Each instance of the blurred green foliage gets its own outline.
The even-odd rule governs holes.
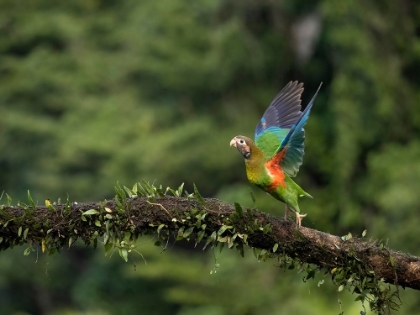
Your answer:
[[[302,210],[309,213],[305,225],[336,234],[359,234],[366,228],[371,238],[387,240],[390,247],[420,255],[418,248],[420,165],[420,4],[414,1],[299,1],[182,0],[134,1],[87,0],[83,1],[2,0],[0,7],[0,191],[5,190],[15,199],[24,199],[29,188],[35,200],[65,198],[68,193],[73,200],[87,201],[113,197],[113,187],[117,181],[130,186],[142,179],[176,187],[184,181],[189,191],[195,182],[203,195],[252,206],[243,164],[236,151],[229,150],[228,142],[237,134],[252,136],[256,123],[276,93],[290,80],[304,81],[306,88],[303,97],[305,105],[320,82],[324,84],[307,125],[306,155],[297,182],[316,199],[302,201]],[[192,255],[190,249],[175,248],[161,254],[149,244],[145,246],[146,267],[139,256],[136,269],[115,257],[109,261],[98,252],[71,249],[55,257],[24,258],[20,248],[1,254],[0,313],[11,314],[182,314],[339,314],[341,298],[346,313],[358,313],[361,305],[350,303],[353,297],[336,293],[328,285],[302,284],[298,274],[281,272],[269,263],[258,263],[249,253],[244,260],[226,251],[218,259],[220,267],[216,275],[207,274],[214,266],[212,253]],[[277,214],[283,213],[283,205],[254,188],[259,209]],[[414,292],[404,292],[401,314],[418,313],[420,304]]]

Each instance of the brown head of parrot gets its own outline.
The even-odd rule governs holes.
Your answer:
[[[237,149],[242,155],[245,159],[249,159],[251,155],[252,151],[245,138],[246,137],[240,136],[235,136],[230,142],[230,146],[233,147],[237,148]]]

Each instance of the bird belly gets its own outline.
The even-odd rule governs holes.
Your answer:
[[[284,178],[285,176],[281,169],[271,169],[271,170],[264,165],[259,172],[253,172],[247,171],[247,176],[250,183],[254,184],[260,188],[268,193],[272,194],[279,190],[285,190],[285,185]]]
[[[280,165],[271,163],[271,161],[265,163],[265,167],[266,173],[270,179],[270,181],[266,188],[267,192],[271,193],[277,190],[280,186],[284,188],[285,190],[286,186],[285,179],[285,174],[284,174]]]
[[[299,197],[307,196],[311,196],[305,192],[289,177],[284,173],[280,165],[268,162],[257,169],[247,168],[247,176],[250,183],[254,184],[264,191],[268,193],[276,199],[287,204],[293,209],[299,213],[299,209],[298,202]]]

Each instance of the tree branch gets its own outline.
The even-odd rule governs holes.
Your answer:
[[[286,256],[301,262],[315,265],[332,275],[336,284],[347,284],[355,274],[360,281],[374,277],[382,282],[420,290],[420,258],[387,248],[377,242],[360,238],[343,239],[339,237],[304,227],[298,229],[294,223],[256,210],[243,209],[238,205],[234,206],[216,199],[188,198],[165,196],[154,198],[150,197],[118,198],[113,201],[83,204],[71,203],[48,206],[0,206],[0,249],[4,250],[15,245],[28,244],[30,249],[35,245],[40,244],[43,250],[52,253],[80,239],[87,244],[93,243],[96,247],[99,236],[104,236],[105,249],[117,248],[124,259],[138,235],[157,233],[163,238],[175,235],[178,240],[183,239],[193,240],[213,245],[224,243],[230,248],[236,248],[243,253],[243,245],[260,249],[259,258]],[[361,294],[364,288],[355,286],[355,292]]]

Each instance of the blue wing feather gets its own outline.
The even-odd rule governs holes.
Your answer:
[[[280,150],[287,149],[286,154],[284,158],[280,163],[282,167],[284,172],[291,177],[296,175],[303,160],[304,148],[304,144],[305,134],[303,128],[309,118],[309,114],[312,107],[315,99],[322,85],[322,82],[319,87],[309,103],[305,109],[295,123],[290,129],[286,137],[282,140],[281,144],[276,153],[282,151]]]
[[[290,82],[279,92],[265,112],[259,123],[257,125],[255,131],[255,142],[269,159],[274,155],[291,128],[300,116],[301,102],[300,96],[303,90],[303,84],[296,81]]]
[[[270,127],[291,128],[300,115],[301,103],[300,96],[303,90],[303,84],[296,81],[291,81],[279,92],[265,112],[257,126],[255,132],[255,140],[265,132]]]

